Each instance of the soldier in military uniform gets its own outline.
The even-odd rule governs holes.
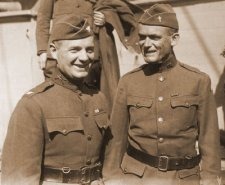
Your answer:
[[[3,147],[2,162],[2,185],[24,185],[69,184],[102,185],[101,174],[101,165],[103,142],[108,126],[108,120],[107,105],[104,95],[96,89],[94,89],[83,82],[83,79],[87,76],[94,57],[94,47],[93,34],[86,19],[74,16],[66,16],[61,18],[53,28],[52,35],[53,41],[50,47],[52,55],[57,62],[57,66],[51,78],[33,89],[24,95],[17,105],[11,117],[5,142]]]
[[[143,56],[147,64],[140,67],[123,76],[120,80],[111,117],[112,131],[113,138],[111,141],[107,150],[103,171],[106,179],[105,184],[137,185],[200,185],[215,185],[219,183],[220,167],[219,134],[216,109],[210,82],[209,76],[195,68],[189,66],[178,61],[174,53],[173,48],[177,43],[179,38],[178,29],[178,23],[175,12],[169,4],[156,4],[146,10],[139,20],[139,33],[140,39],[139,43],[141,47]]]

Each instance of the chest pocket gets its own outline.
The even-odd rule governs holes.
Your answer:
[[[128,96],[128,98],[127,102],[128,106],[132,106],[138,109],[143,107],[148,108],[150,108],[152,106],[153,100],[150,98],[141,97],[133,96]]]
[[[131,122],[140,120],[141,119],[146,118],[153,115],[152,112],[153,110],[151,108],[153,104],[153,98],[133,96],[128,96],[127,103],[128,108],[130,115]]]
[[[197,96],[181,96],[177,97],[173,97],[171,100],[171,105],[173,108],[180,107],[190,108],[192,106],[198,106],[199,104],[199,97]]]
[[[190,95],[186,95],[184,96],[172,97],[171,100],[171,105],[173,114],[173,118],[176,119],[177,119],[188,124],[193,124],[196,117],[196,113],[199,105],[199,96]]]
[[[102,130],[106,130],[109,126],[109,121],[107,111],[106,113],[103,109],[102,111],[100,111],[94,114],[94,118],[96,123],[99,129],[100,128]]]
[[[61,134],[66,135],[70,133],[71,132],[80,132],[84,133],[84,128],[82,124],[81,119],[80,117],[63,117],[59,118],[56,118],[46,119],[46,124],[49,136],[50,139],[52,140],[57,134]]]

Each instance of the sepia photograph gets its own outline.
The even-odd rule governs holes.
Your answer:
[[[0,0],[0,159],[0,185],[197,185],[225,185],[225,0]]]

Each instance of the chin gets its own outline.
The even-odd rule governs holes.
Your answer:
[[[157,63],[157,60],[153,60],[148,58],[145,58],[145,62],[148,63]]]
[[[75,78],[84,78],[89,75],[88,74],[87,72],[84,72],[79,74],[73,75]]]

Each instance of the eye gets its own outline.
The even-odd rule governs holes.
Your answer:
[[[94,52],[94,48],[92,47],[88,48],[86,50],[87,53],[92,54]]]
[[[145,35],[143,35],[139,34],[139,39],[140,41],[145,40],[147,36]]]
[[[77,53],[79,51],[75,49],[71,49],[70,52],[73,53]]]
[[[79,47],[72,47],[68,50],[72,53],[76,53],[80,51],[82,49]]]
[[[152,35],[151,34],[150,39],[153,40],[157,41],[161,39],[161,36],[156,35]]]

